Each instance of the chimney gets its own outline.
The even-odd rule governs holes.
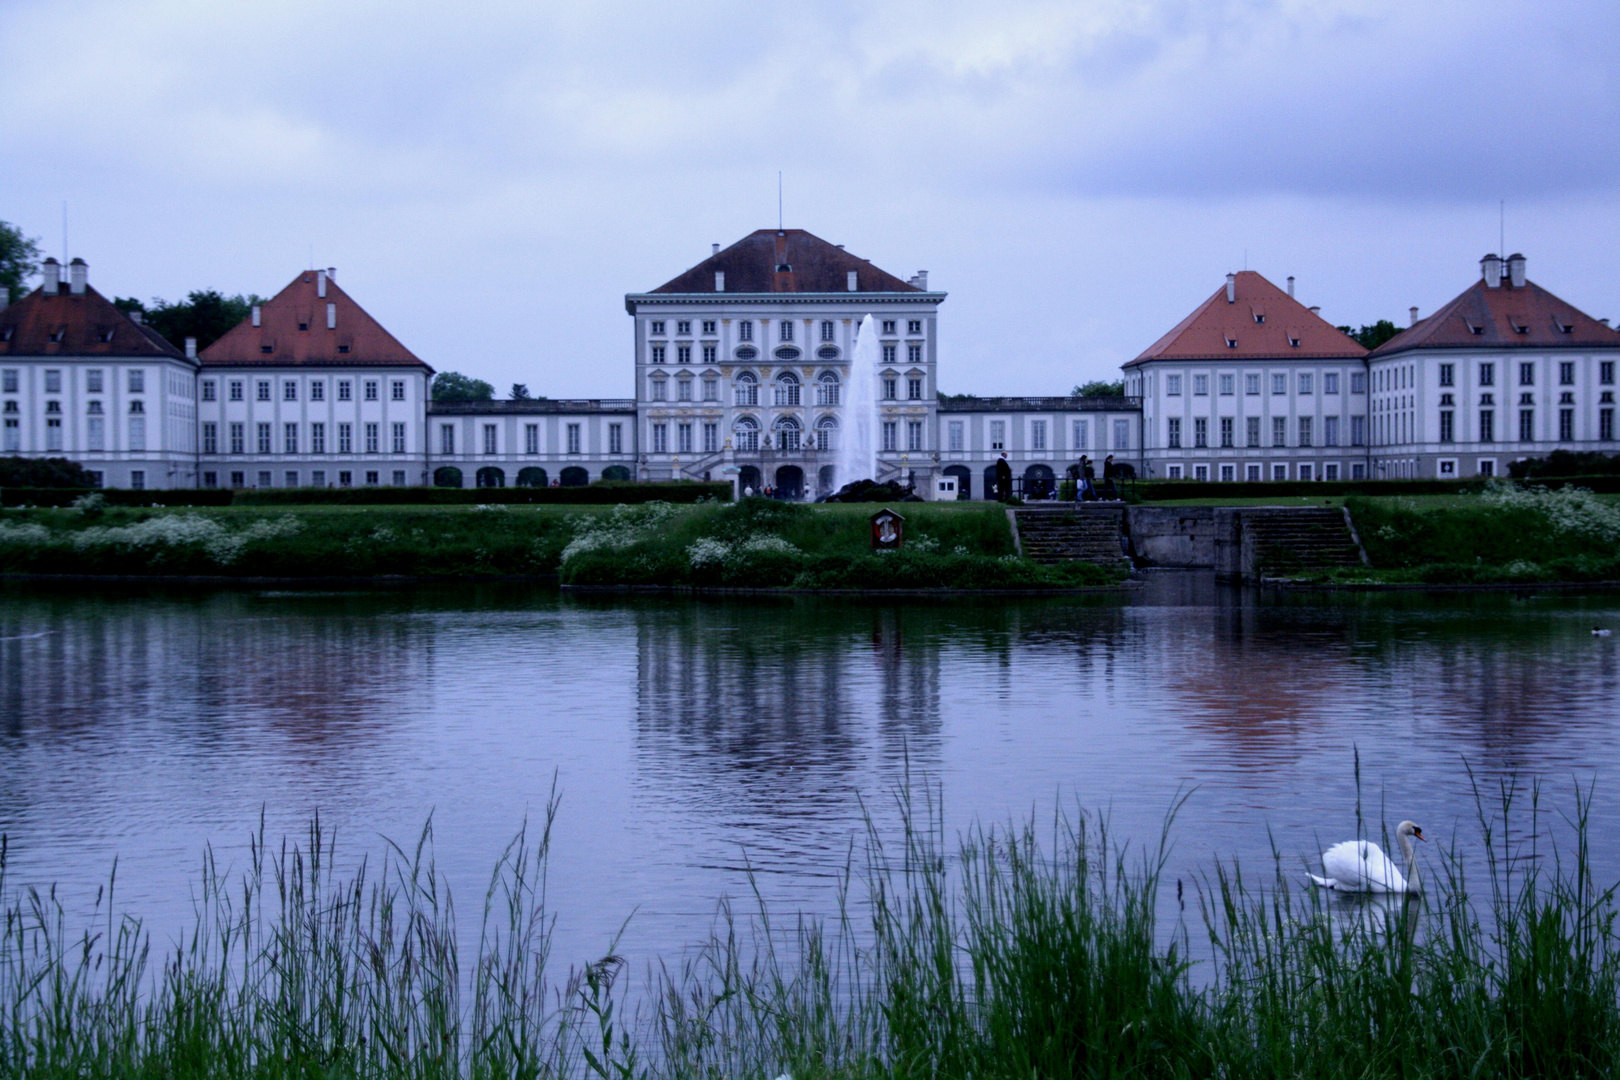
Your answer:
[[[858,271],[851,270],[847,272],[847,291],[853,292],[858,291]]]
[[[1291,275],[1287,279],[1287,293],[1290,298],[1295,297],[1295,277]]]
[[[327,273],[324,269],[317,272],[317,294],[319,298],[325,298],[327,294]]]
[[[128,316],[133,323],[139,325],[143,323],[143,314],[140,310],[129,311]]]
[[[327,328],[330,330],[335,329],[337,324],[337,307],[335,302],[328,302],[326,306],[326,314]]]
[[[189,359],[195,359],[197,355],[197,339],[194,337],[185,337],[184,342],[185,355]]]
[[[725,275],[724,271],[716,271],[714,275],[715,287],[715,292],[725,292]]]
[[[1496,288],[1500,285],[1502,274],[1502,267],[1500,258],[1492,252],[1481,259],[1482,275],[1487,288]]]
[[[1610,326],[1610,320],[1607,316],[1599,320],[1598,320],[1603,326],[1608,327]]]
[[[330,280],[335,281],[336,272],[334,267],[328,267],[326,270],[327,276]]]
[[[88,265],[82,258],[75,257],[69,264],[70,282],[70,290],[73,295],[83,295],[86,289]]]
[[[1409,326],[1415,326],[1418,321],[1418,315],[1419,309],[1416,305],[1409,308]]]
[[[717,255],[720,250],[720,244],[716,242],[711,244],[711,255]]]
[[[1515,288],[1523,288],[1526,283],[1526,257],[1519,252],[1509,256],[1507,261],[1511,285]]]
[[[924,270],[919,270],[916,276],[917,287],[927,292],[928,286],[928,271]]]
[[[41,267],[43,277],[42,286],[43,293],[47,295],[56,295],[59,291],[61,282],[60,263],[53,257],[47,257]]]
[[[262,326],[261,305],[254,304],[251,309],[251,325],[256,328]]]
[[[1307,309],[1314,315],[1319,315],[1321,309],[1320,306],[1312,306]]]
[[[1235,274],[1229,273],[1226,279],[1226,294],[1228,303],[1235,303]]]

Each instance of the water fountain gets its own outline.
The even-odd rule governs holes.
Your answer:
[[[835,461],[835,487],[840,488],[857,481],[877,478],[876,431],[877,426],[876,385],[880,348],[872,315],[867,315],[860,324],[851,356],[848,376],[844,389],[841,427],[839,431]]]

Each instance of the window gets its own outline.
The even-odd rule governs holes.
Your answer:
[[[677,335],[691,336],[691,329],[692,324],[691,320],[677,320]]]
[[[1479,373],[1478,384],[1482,387],[1494,386],[1494,362],[1481,362],[1479,366]]]
[[[907,396],[909,400],[920,400],[923,396],[923,380],[919,377],[908,377],[907,382],[908,393]]]
[[[908,343],[907,347],[908,353],[908,362],[914,364],[921,363],[923,359],[922,350],[922,345],[919,343]]]
[[[1207,396],[1209,391],[1208,386],[1208,374],[1197,374],[1192,377],[1194,395],[1199,396]]]
[[[753,340],[753,322],[750,320],[744,320],[738,323],[738,335],[739,341],[746,342]]]
[[[210,402],[216,400],[217,385],[214,380],[203,380],[201,388],[201,400]],[[99,392],[99,386],[92,388],[87,388],[91,392]],[[99,383],[99,377],[96,381]]]
[[[692,357],[692,348],[690,344],[682,343],[677,346],[677,364],[690,364]]]
[[[886,452],[894,452],[897,447],[897,421],[883,421],[882,426],[882,450]]]
[[[917,335],[922,333],[922,320],[918,319],[908,320],[908,328],[907,333],[913,335]]]
[[[202,427],[202,452],[206,454],[214,454],[218,452],[218,425],[214,422],[203,422]],[[96,422],[98,429],[100,421]],[[98,449],[100,447],[92,447]]]
[[[667,424],[661,422],[651,424],[651,449],[653,453],[667,453]]]
[[[19,393],[19,369],[4,369],[0,374],[0,391],[7,393]]]
[[[1176,480],[1182,479],[1183,473],[1183,467],[1178,464],[1167,465],[1167,479]]]
[[[1232,482],[1235,478],[1235,465],[1225,464],[1220,467],[1220,479],[1224,482]]]
[[[649,329],[650,333],[654,335],[664,335],[666,332],[665,325],[665,321],[661,320],[654,320],[650,322]]]
[[[352,422],[341,422],[337,424],[338,440],[338,453],[347,455],[353,452]],[[447,453],[452,452],[447,449]]]
[[[703,320],[701,324],[702,333],[705,335],[713,335],[717,333],[717,320]]]
[[[1194,466],[1194,479],[1198,481],[1205,482],[1209,481],[1209,466],[1206,464],[1199,464]]]
[[[691,455],[693,448],[693,426],[690,422],[677,423],[677,453]]]
[[[1249,482],[1259,482],[1262,478],[1262,467],[1258,464],[1250,464],[1245,466],[1245,480]]]
[[[317,402],[325,400],[324,390],[325,385],[324,381],[316,380],[311,382],[309,389],[309,400]]]
[[[757,379],[752,373],[744,372],[738,376],[734,386],[734,397],[736,406],[756,406],[758,402],[758,390]]]
[[[365,422],[364,427],[364,434],[365,442],[364,451],[368,454],[375,454],[379,452],[379,424],[375,422]]]
[[[664,364],[666,361],[666,348],[663,344],[652,345],[650,360],[651,364]]]
[[[129,393],[144,393],[144,370],[140,369],[130,369],[127,374],[127,385]]]
[[[1438,366],[1438,384],[1443,387],[1450,387],[1454,385],[1455,367],[1454,363],[1443,363]]]
[[[1272,376],[1272,393],[1275,395],[1287,393],[1287,375],[1279,373]]]
[[[1325,394],[1333,394],[1335,395],[1339,393],[1339,373],[1324,373],[1322,384],[1322,392]]]
[[[1261,418],[1253,416],[1246,418],[1246,447],[1257,448],[1261,446]]]
[[[48,418],[46,422],[46,450],[62,450],[62,423],[60,418]],[[132,420],[130,424],[131,441],[130,450],[139,450],[144,449],[144,420]],[[141,425],[141,444],[136,446],[135,436],[137,425]]]
[[[1562,441],[1569,441],[1574,439],[1574,409],[1566,408],[1559,411],[1559,434],[1558,438]]]
[[[256,440],[257,452],[261,454],[268,454],[272,452],[272,425],[267,422],[261,422],[256,425]]]
[[[893,376],[885,376],[882,380],[882,396],[884,400],[897,400],[897,377]]]
[[[230,422],[229,427],[229,453],[239,455],[245,453],[245,424],[241,422]]]
[[[1248,395],[1259,395],[1261,391],[1261,379],[1260,374],[1245,374],[1245,393]]]
[[[734,423],[734,445],[737,450],[753,452],[758,450],[759,440],[759,430],[757,422],[750,417],[741,417]]]
[[[379,486],[380,481],[380,474],[378,470],[368,470],[364,473],[366,486],[371,487]]]
[[[130,474],[130,487],[134,490],[145,490],[145,470],[132,470]]]
[[[1233,448],[1235,443],[1235,422],[1233,417],[1221,417],[1219,422],[1220,434],[1220,447],[1225,448]]]
[[[1361,394],[1366,392],[1366,374],[1363,372],[1355,372],[1351,373],[1350,390],[1352,394]]]
[[[1610,385],[1614,383],[1615,379],[1615,361],[1602,361],[1599,365],[1599,383],[1603,385]]]
[[[1173,449],[1181,449],[1182,442],[1181,417],[1169,417],[1167,421],[1167,447]]]
[[[340,379],[337,383],[337,399],[340,401],[348,401],[352,400],[352,381],[345,379]]]
[[[1489,409],[1482,409],[1479,413],[1479,442],[1494,442],[1494,411]]]
[[[379,381],[375,379],[367,379],[363,381],[363,395],[365,401],[375,401],[379,400]]]
[[[298,401],[297,384],[295,381],[288,380],[283,382],[283,401]]]
[[[677,401],[690,402],[692,399],[692,380],[688,377],[683,377],[676,380],[677,394]]]
[[[1519,414],[1519,441],[1534,441],[1534,409],[1520,409]]]
[[[892,364],[896,362],[897,358],[897,346],[893,343],[883,343],[881,353],[883,362],[887,364]]]
[[[800,383],[796,376],[789,372],[783,372],[775,381],[773,399],[776,406],[783,407],[798,406],[800,402]]]
[[[1037,451],[1045,451],[1047,447],[1047,421],[1040,419],[1030,421],[1030,449]]]
[[[777,448],[784,450],[795,451],[799,449],[800,443],[800,429],[797,421],[790,417],[782,417],[776,425],[777,435]]]
[[[441,424],[441,455],[453,455],[455,451],[454,425],[449,424]],[[340,432],[349,426],[345,424],[340,426]]]
[[[284,423],[284,429],[283,452],[289,454],[296,454],[298,450],[298,423]]]
[[[886,335],[891,335],[896,333],[896,320],[883,320],[881,323],[881,332]]]
[[[1194,421],[1194,448],[1208,448],[1208,419],[1204,417],[1196,417]]]
[[[924,425],[920,420],[907,421],[907,450],[915,452],[924,449],[923,437]],[[1041,424],[1044,429],[1044,422],[1036,422]]]
[[[144,401],[140,400],[130,401],[129,410],[130,414],[144,414]],[[56,412],[60,411],[58,402],[47,402],[47,412]]]
[[[402,422],[393,422],[391,426],[391,446],[392,452],[397,454],[406,452],[406,424]]]
[[[1084,419],[1076,419],[1072,422],[1071,441],[1071,449],[1078,450],[1088,449],[1089,422]]]
[[[87,449],[94,451],[100,451],[105,449],[105,420],[98,416],[89,416],[86,422],[86,429]],[[217,425],[205,425],[205,443],[209,443],[209,434],[213,435],[212,444],[217,446]],[[206,430],[209,427],[216,427],[215,431],[211,433]],[[205,452],[214,453],[214,449],[206,449]]]
[[[1299,438],[1298,445],[1302,447],[1309,447],[1313,445],[1313,421],[1311,417],[1299,417],[1298,422],[1298,432]]]
[[[708,454],[718,452],[719,448],[718,423],[714,422],[705,422],[702,427],[703,453]]]
[[[1450,410],[1440,410],[1439,415],[1439,441],[1443,443],[1455,442],[1454,412]]]
[[[406,401],[406,384],[404,380],[393,380],[391,383],[391,400],[396,401]]]
[[[269,380],[258,380],[256,384],[256,400],[263,402],[267,402],[271,400],[271,384]]]
[[[1131,426],[1128,420],[1116,419],[1113,426],[1113,448],[1117,450],[1129,449],[1130,445],[1129,431]]]
[[[964,448],[964,434],[965,426],[963,421],[949,421],[948,426],[948,449],[953,452],[961,452]]]
[[[1271,471],[1272,473],[1271,479],[1274,481],[1286,481],[1288,478],[1288,468],[1286,464],[1274,464]]]
[[[992,420],[989,425],[990,431],[990,449],[998,452],[1006,449],[1005,440],[1006,422],[1002,420]]]
[[[1614,408],[1604,408],[1599,410],[1599,438],[1606,441],[1614,439]]]
[[[820,325],[820,340],[824,342],[831,342],[835,340],[835,323],[831,320],[823,320]]]
[[[717,362],[717,346],[712,343],[705,343],[702,347],[702,361],[706,364],[712,364]]]
[[[1329,447],[1336,447],[1340,445],[1340,418],[1336,416],[1329,416],[1324,418],[1323,445]]]
[[[487,455],[497,454],[497,425],[493,424],[482,424],[483,448],[483,453]]]
[[[1533,362],[1519,362],[1518,383],[1521,386],[1534,386],[1535,366]]]
[[[1218,378],[1219,393],[1223,396],[1230,396],[1234,394],[1235,386],[1235,377],[1230,374],[1222,374]]]
[[[702,383],[703,401],[708,402],[719,402],[719,384],[718,379],[710,376],[704,378]]]
[[[608,453],[613,454],[623,454],[622,424],[618,423],[608,424]]]
[[[649,380],[649,400],[656,402],[661,402],[667,400],[667,395],[666,380],[662,378],[654,378]]]
[[[828,371],[819,376],[817,386],[817,406],[835,406],[839,404],[840,396],[840,384],[836,373]]]
[[[4,422],[4,443],[0,448],[9,451],[16,451],[20,449],[20,420],[7,417]]]
[[[1167,374],[1165,381],[1166,392],[1167,396],[1180,396],[1182,392],[1182,377],[1178,374]]]
[[[337,475],[338,477],[338,486],[344,488],[352,487],[352,472],[347,470],[340,470]]]
[[[567,424],[565,428],[567,453],[576,455],[581,453],[581,424],[576,422]]]
[[[794,323],[790,320],[785,319],[779,321],[779,341],[784,342],[792,342],[794,339]]]
[[[313,422],[310,429],[311,437],[310,452],[314,454],[324,454],[326,450],[326,424],[322,422]]]
[[[1285,417],[1273,417],[1272,447],[1286,447],[1286,432],[1287,422]]]

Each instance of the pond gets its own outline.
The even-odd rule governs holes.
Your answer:
[[[1593,625],[1620,625],[1620,596],[1602,593],[1285,595],[1217,586],[1206,574],[1158,574],[1130,593],[1030,600],[590,599],[514,584],[341,592],[93,585],[0,587],[0,828],[9,838],[8,886],[53,884],[86,909],[117,859],[117,903],[168,936],[186,922],[205,844],[225,866],[241,867],[262,812],[269,837],[299,840],[313,815],[338,833],[339,854],[376,856],[385,837],[411,844],[431,815],[437,855],[465,915],[474,915],[493,864],[524,819],[538,820],[554,785],[562,798],[549,874],[560,962],[593,960],[624,925],[624,950],[635,957],[666,956],[707,936],[717,898],[759,891],[778,909],[832,910],[838,878],[870,815],[880,829],[893,829],[901,789],[938,791],[949,827],[1049,813],[1055,801],[1109,813],[1115,835],[1151,842],[1178,793],[1189,796],[1175,827],[1172,876],[1195,876],[1226,856],[1264,872],[1274,844],[1292,866],[1355,831],[1355,753],[1370,821],[1417,820],[1433,841],[1473,835],[1471,784],[1511,776],[1543,780],[1562,809],[1574,783],[1598,780],[1594,852],[1603,881],[1620,875],[1620,832],[1612,787],[1620,762],[1620,637],[1594,638]]]

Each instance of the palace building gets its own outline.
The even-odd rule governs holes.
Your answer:
[[[1513,460],[1559,449],[1620,451],[1614,428],[1615,361],[1620,358],[1620,332],[1578,311],[1526,279],[1524,256],[1485,257],[1479,282],[1370,353],[1281,288],[1254,271],[1238,272],[1124,368],[1124,396],[1107,398],[940,395],[942,291],[930,291],[925,270],[903,279],[802,229],[754,231],[649,292],[630,293],[632,396],[618,399],[432,402],[430,368],[338,286],[332,269],[305,271],[202,353],[173,345],[89,287],[85,263],[46,261],[42,286],[0,312],[0,408],[5,454],[76,459],[103,485],[132,487],[471,486],[582,484],[597,480],[729,479],[738,491],[771,489],[784,498],[813,498],[833,491],[855,331],[869,314],[879,335],[877,480],[908,480],[930,495],[938,476],[955,479],[955,498],[993,498],[996,462],[1005,454],[1021,495],[1046,497],[1071,463],[1111,455],[1143,477],[1220,481],[1492,476]]]

